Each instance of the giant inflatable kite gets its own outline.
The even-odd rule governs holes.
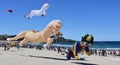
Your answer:
[[[62,26],[62,24],[60,20],[54,20],[50,22],[45,29],[39,32],[31,31],[25,30],[27,31],[23,31],[17,35],[18,36],[11,38],[6,39],[9,40],[16,40],[21,38],[25,38],[20,42],[20,46],[22,46],[26,43],[29,42],[33,42],[38,43],[39,42],[43,42],[48,43],[44,46],[47,47],[53,42],[53,38],[51,37],[50,37],[53,31],[55,34],[55,35],[58,34],[58,33]]]
[[[92,35],[86,34],[87,35],[83,36],[81,41],[80,42],[76,42],[73,46],[73,47],[72,51],[71,49],[67,50],[70,52],[68,53],[67,54],[67,59],[69,59],[70,61],[71,57],[77,59],[79,59],[78,54],[83,52],[84,50],[89,57],[90,53],[90,48],[91,42],[92,44],[94,39]]]
[[[48,3],[44,3],[40,10],[33,10],[27,15],[25,15],[26,18],[31,19],[33,15],[34,16],[45,16],[46,14],[46,10],[48,9],[49,5]]]

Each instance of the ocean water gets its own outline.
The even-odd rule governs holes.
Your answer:
[[[95,41],[91,46],[91,48],[120,48],[120,41]],[[54,43],[51,45],[55,46],[68,47],[73,47],[74,43]]]
[[[120,41],[98,41],[94,42],[94,44],[90,47],[95,48],[120,48]]]
[[[119,48],[120,50],[120,41],[95,41],[91,46],[91,48]],[[67,43],[54,43],[50,46],[54,46],[65,47],[73,47],[74,43],[69,43],[71,42]],[[40,45],[44,45],[46,43],[40,43]]]

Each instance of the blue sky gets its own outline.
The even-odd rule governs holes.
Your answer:
[[[95,37],[95,41],[120,41],[120,34],[119,36],[120,30],[119,31],[120,25],[120,1],[118,0],[0,0],[0,34],[4,34],[6,33],[12,35],[17,34],[22,31],[25,30],[43,30],[50,21],[56,19],[60,19],[62,22],[63,26],[61,30],[62,34],[63,32],[63,37],[67,38],[68,39],[80,40],[83,35],[87,33],[91,34]],[[47,2],[49,3],[49,7],[47,11],[47,15],[45,17],[35,16],[30,20],[27,20],[25,17],[24,19],[24,15],[28,14],[31,10],[36,9],[40,9],[43,4],[43,3]],[[13,11],[13,13],[9,13],[5,11],[7,9],[12,9]]]

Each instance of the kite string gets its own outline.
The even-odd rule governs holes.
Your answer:
[[[81,34],[84,34],[82,32],[80,32],[80,30],[76,30],[76,27],[74,27],[74,24],[71,23],[72,21],[70,21],[70,19],[66,18],[64,15],[65,15],[60,12],[60,10],[54,4],[53,2],[50,2],[51,0],[48,0],[49,3],[49,2],[51,7],[53,7],[54,11],[56,11],[56,12],[60,17],[61,18],[66,21],[65,22],[67,22],[68,25],[67,26],[70,26],[69,31],[68,28],[63,28],[67,30],[66,32],[67,34],[66,34],[67,36],[71,36],[71,32],[75,31]],[[55,0],[54,0],[55,3]],[[72,29],[70,30],[70,29]],[[64,23],[63,23],[64,24]],[[64,25],[63,26],[64,26]]]
[[[71,21],[67,18],[64,16],[65,15],[61,13],[59,9],[55,6],[54,5],[54,4],[49,1],[51,0],[47,0],[52,4],[49,5],[53,7],[54,11],[56,11],[56,12],[60,17],[61,18],[64,20],[66,20],[67,24],[68,22],[71,28],[72,27],[73,30],[75,28],[71,22],[70,24]],[[54,1],[55,3],[55,0]]]

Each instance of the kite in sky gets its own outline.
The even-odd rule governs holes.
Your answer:
[[[7,9],[6,12],[12,13],[14,11],[11,9]]]
[[[26,18],[31,19],[33,15],[34,16],[45,16],[46,14],[46,10],[48,9],[49,5],[48,3],[44,3],[40,10],[33,10],[27,15],[25,15]]]

